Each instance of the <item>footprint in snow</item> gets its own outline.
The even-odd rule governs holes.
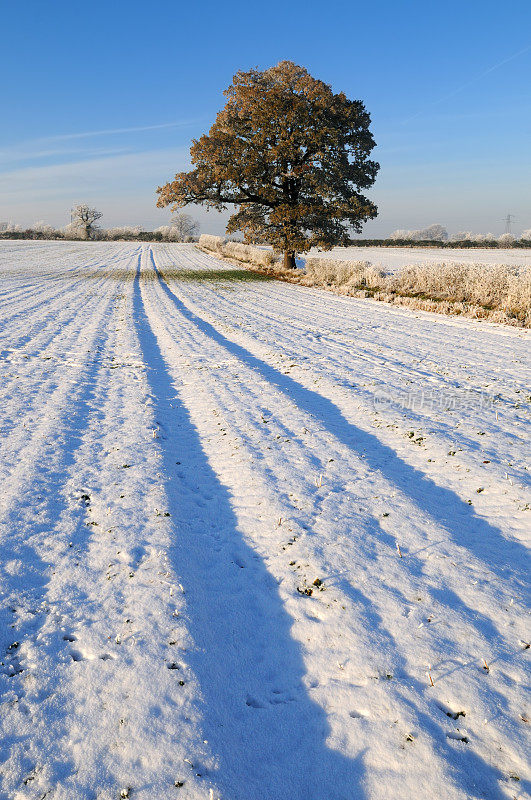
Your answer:
[[[246,699],[246,705],[252,708],[259,709],[263,709],[267,707],[267,703],[270,705],[283,705],[295,700],[294,696],[287,694],[281,690],[272,690],[273,696],[265,702],[263,702],[252,696],[248,695]]]
[[[89,651],[80,649],[81,650],[71,650],[70,653],[71,657],[74,662],[80,662],[85,660],[92,661],[97,659],[105,661],[117,659],[115,655],[108,653],[104,653],[99,656]]]

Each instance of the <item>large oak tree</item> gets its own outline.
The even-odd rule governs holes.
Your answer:
[[[370,117],[361,101],[348,99],[344,93],[334,94],[330,86],[314,78],[302,67],[287,60],[270,69],[236,73],[232,84],[224,93],[228,99],[208,134],[193,142],[191,149],[193,170],[176,174],[174,180],[159,188],[158,205],[178,208],[190,203],[200,203],[222,211],[229,204],[239,206],[228,222],[227,233],[242,231],[247,242],[269,242],[277,252],[283,252],[285,266],[295,267],[295,253],[308,251],[313,245],[323,249],[352,243],[351,231],[359,232],[363,222],[378,215],[376,206],[360,192],[373,185],[379,165],[369,157],[375,143],[369,128]]]

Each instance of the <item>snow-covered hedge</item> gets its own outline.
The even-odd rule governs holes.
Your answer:
[[[175,242],[193,242],[197,240],[194,236],[188,235],[184,235],[181,229],[175,226],[170,225],[166,225],[155,228],[152,234],[159,235],[162,241]]]
[[[387,274],[365,261],[351,262],[317,258],[308,258],[303,282],[307,285],[332,287],[345,294],[364,292],[383,300],[404,302],[411,307],[440,310],[446,313],[468,313],[502,322],[517,321],[527,327],[531,326],[531,269],[524,267],[461,263],[438,264],[430,263],[404,267],[395,273]]]
[[[498,237],[497,241],[499,246],[504,248],[512,246],[516,240],[514,236],[510,233],[505,233]]]
[[[277,260],[272,251],[249,245],[240,242],[228,241],[221,237],[204,234],[199,237],[199,247],[216,253],[226,257],[231,258],[258,266],[267,267],[273,266]]]
[[[199,238],[199,247],[216,252],[221,252],[221,249],[226,242],[226,241],[223,237],[206,234],[201,234]]]
[[[272,251],[249,245],[237,242],[228,241],[223,247],[222,251],[225,256],[234,258],[238,260],[261,266],[271,266],[277,261]]]
[[[461,231],[453,234],[449,237],[445,229],[440,225],[434,225],[422,230],[408,230],[402,229],[396,230],[389,236],[387,241],[395,241],[400,243],[413,242],[425,243],[430,242],[440,242],[443,244],[450,245],[454,242],[461,243],[467,242],[477,244],[496,245],[501,248],[509,248],[515,245],[518,241],[525,242],[531,239],[531,231],[528,230],[523,232],[520,240],[512,234],[505,233],[497,237],[491,233],[482,234],[469,231]]]
[[[482,234],[480,233],[474,233],[471,231],[462,231],[454,234],[450,237],[450,242],[462,242],[485,243],[492,243],[496,241],[495,235],[491,233]]]
[[[105,238],[111,239],[118,238],[137,238],[142,232],[142,227],[138,225],[136,226],[124,225],[106,229],[104,232]]]
[[[528,318],[531,323],[531,270],[507,265],[464,264],[429,264],[406,267],[388,278],[387,283],[390,290],[410,295],[415,294],[424,295],[434,299],[470,304],[503,311],[522,320]]]
[[[385,274],[382,270],[376,268],[367,261],[359,261],[353,262],[322,258],[307,258],[305,266],[305,271],[308,283],[315,285],[354,286],[358,288],[378,288],[383,285]]]

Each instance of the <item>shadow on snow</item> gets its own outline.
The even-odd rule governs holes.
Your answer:
[[[318,419],[325,429],[339,441],[353,451],[363,454],[366,463],[371,469],[379,471],[385,478],[446,529],[457,545],[469,549],[474,556],[487,564],[489,569],[497,568],[498,574],[511,573],[519,579],[522,592],[526,592],[528,555],[527,549],[514,540],[506,540],[500,530],[475,514],[473,508],[452,491],[440,486],[424,474],[403,460],[389,447],[381,442],[376,436],[361,429],[350,423],[336,405],[326,397],[306,388],[289,376],[280,372],[219,332],[214,326],[192,312],[171,290],[155,263],[151,252],[153,268],[160,280],[161,287],[180,313],[206,335],[278,389],[300,408]]]
[[[77,454],[96,404],[96,377],[102,366],[100,350],[107,334],[105,323],[112,313],[112,297],[108,297],[99,332],[91,347],[92,353],[68,399],[68,407],[61,412],[63,419],[59,435],[54,438],[52,453],[45,453],[32,481],[9,515],[0,544],[3,564],[20,563],[24,571],[3,569],[1,575],[4,594],[9,603],[0,609],[0,687],[0,705],[3,692],[16,691],[23,700],[29,675],[26,659],[18,656],[18,646],[13,647],[14,641],[36,640],[54,609],[54,602],[46,603],[52,570],[55,565],[54,556],[62,546],[73,560],[78,559],[86,548],[90,536],[83,507],[73,510],[67,488],[75,470]],[[13,752],[21,765],[21,774],[27,774],[35,768],[35,752],[47,757],[50,765],[49,780],[57,785],[75,775],[75,762],[69,749],[56,750],[61,736],[67,737],[70,711],[67,697],[62,690],[60,669],[51,671],[49,664],[44,670],[50,682],[47,688],[53,701],[40,703],[38,716],[31,729],[14,730],[0,742],[0,762],[6,761]],[[80,608],[90,600],[82,589],[76,587],[76,600]],[[47,657],[53,661],[56,657],[57,640],[51,640]],[[64,723],[60,736],[54,729],[54,743],[50,743],[49,728]],[[53,531],[55,550],[47,560],[49,545],[46,541]],[[68,643],[58,636],[59,648],[68,651]],[[65,526],[65,521],[71,521],[72,527]]]
[[[229,493],[212,469],[186,407],[176,398],[176,387],[144,309],[141,290],[139,260],[133,298],[133,313],[145,362],[149,365],[148,377],[158,417],[166,421],[167,436],[163,449],[167,493],[175,534],[171,557],[186,591],[186,614],[194,646],[185,656],[200,685],[204,717],[203,732],[218,763],[217,774],[211,775],[223,793],[235,800],[248,800],[252,797],[273,797],[282,800],[364,800],[362,752],[351,759],[329,748],[326,741],[330,731],[325,711],[311,699],[303,680],[306,671],[299,644],[291,637],[292,619],[284,609],[274,578],[269,574],[261,558],[245,543],[232,508]]]
[[[419,507],[441,524],[459,546],[468,548],[474,555],[500,574],[512,572],[519,577],[522,590],[526,587],[524,566],[527,562],[527,552],[519,543],[506,540],[499,530],[474,514],[473,509],[451,490],[441,487],[399,457],[392,449],[381,443],[377,437],[358,428],[348,421],[335,404],[325,397],[304,387],[288,376],[280,372],[219,332],[215,327],[189,310],[164,281],[164,276],[158,269],[151,253],[153,267],[160,280],[160,286],[183,317],[193,324],[202,332],[276,387],[300,408],[316,417],[329,432],[354,452],[362,452],[366,463],[395,485]],[[503,774],[469,749],[463,754],[450,751],[446,755],[439,746],[444,739],[444,729],[421,710],[413,700],[404,700],[416,714],[419,724],[431,736],[440,756],[448,759],[449,772],[455,777],[458,786],[466,786],[472,797],[483,799],[485,790],[491,800],[501,800],[505,795],[497,783],[504,780]],[[378,631],[383,641],[396,651],[396,644],[370,600],[345,581],[341,581],[341,587],[363,611],[369,629]],[[497,633],[490,621],[481,616],[475,620],[476,627],[487,639]],[[255,635],[254,618],[249,605],[248,635],[253,639]],[[236,654],[235,667],[240,673],[244,667]],[[333,771],[333,787],[343,787]],[[291,728],[291,723],[284,709],[283,724]],[[306,789],[311,790],[313,778],[308,774]],[[290,739],[282,741],[282,747],[294,747]],[[279,639],[280,626],[274,625],[274,635]],[[472,617],[472,612],[459,601],[459,605]],[[251,604],[256,601],[256,596],[243,599]],[[286,638],[294,648],[287,625]],[[406,663],[400,658],[399,669],[406,669]],[[416,689],[420,692],[425,689],[416,681]],[[351,788],[348,797],[359,797]],[[328,786],[328,798],[341,797],[330,793]],[[243,649],[240,654],[242,659],[246,656]],[[322,797],[314,791],[312,797]],[[288,792],[285,796],[299,797]],[[520,573],[515,565],[521,565]],[[305,671],[300,664],[299,672]]]

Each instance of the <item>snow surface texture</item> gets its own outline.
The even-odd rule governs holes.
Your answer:
[[[392,273],[402,267],[415,264],[444,263],[460,263],[503,264],[517,266],[524,266],[531,265],[531,249],[524,249],[472,248],[468,249],[397,247],[353,247],[337,247],[329,251],[311,250],[308,256],[313,257],[319,257],[350,261],[369,261],[374,265]]]
[[[525,667],[530,652],[525,625],[527,590],[525,423],[524,373],[529,335],[525,331],[406,310],[269,280],[226,264],[187,245],[4,242],[0,249],[1,354],[0,573],[0,799],[9,800],[203,799],[240,800],[497,800],[527,797]]]

